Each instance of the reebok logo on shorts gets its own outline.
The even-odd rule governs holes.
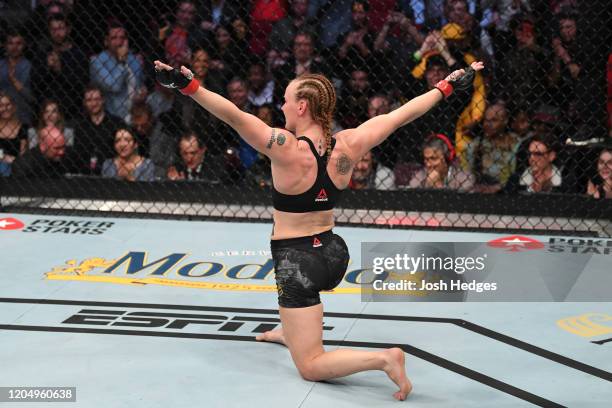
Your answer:
[[[321,241],[316,237],[314,237],[313,242],[313,247],[321,247],[322,245]]]
[[[315,202],[326,202],[328,201],[328,197],[326,192],[325,189],[322,188],[318,194],[315,200]]]

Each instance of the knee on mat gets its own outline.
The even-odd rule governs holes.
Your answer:
[[[316,374],[314,368],[313,364],[309,362],[310,363],[301,363],[297,365],[298,370],[301,376],[304,380],[311,381],[315,382],[320,380]]]

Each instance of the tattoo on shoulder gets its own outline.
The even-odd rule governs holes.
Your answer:
[[[278,135],[277,139],[277,143],[280,147],[281,146],[285,143],[286,139],[285,135],[281,133],[281,134]]]
[[[342,153],[338,159],[336,165],[336,170],[341,174],[348,174],[351,168],[352,164],[351,160],[346,154]]]
[[[275,133],[276,133],[275,129],[272,129],[272,133],[270,138],[268,144],[266,145],[267,149],[271,149],[275,141],[276,137]]]

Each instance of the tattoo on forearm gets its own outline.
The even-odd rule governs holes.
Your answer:
[[[336,170],[341,174],[348,174],[351,168],[352,164],[351,160],[350,159],[346,154],[342,153],[338,159],[336,165]]]
[[[266,144],[267,149],[271,149],[271,148],[274,143],[276,138],[275,133],[275,129],[273,129],[272,132],[271,136],[267,145]]]
[[[285,143],[286,139],[285,135],[281,133],[281,134],[278,135],[277,139],[277,143],[280,147],[281,146]]]

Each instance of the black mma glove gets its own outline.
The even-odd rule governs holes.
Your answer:
[[[472,85],[475,75],[475,71],[472,67],[468,67],[464,69],[464,74],[460,75],[455,75],[454,76],[455,72],[451,73],[447,78],[438,82],[435,86],[443,95],[445,99],[446,98],[451,95],[454,89],[463,90],[469,89]]]
[[[162,70],[156,70],[156,80],[163,86],[168,88],[177,89],[182,93],[186,95],[190,95],[196,92],[200,86],[199,81],[193,78],[192,74],[185,76],[178,70],[175,68],[171,70],[160,69]]]

